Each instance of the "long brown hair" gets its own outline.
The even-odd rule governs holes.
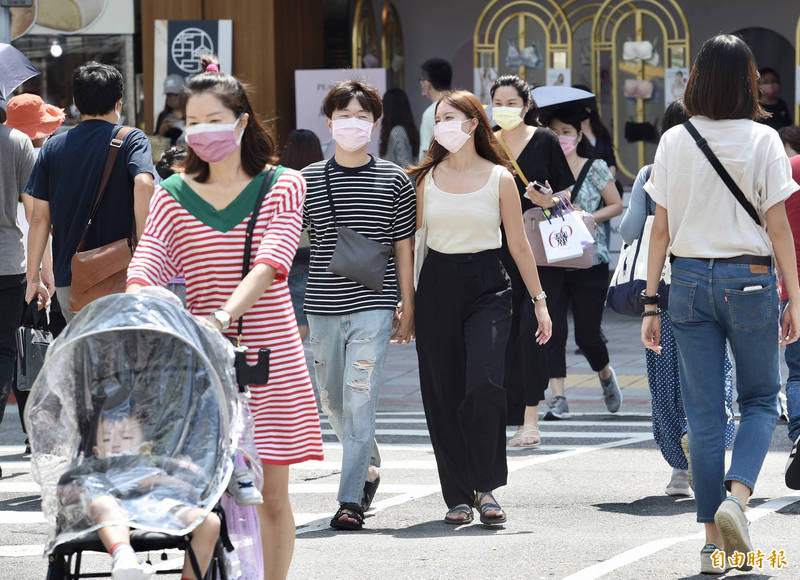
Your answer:
[[[194,95],[208,92],[217,97],[225,107],[231,110],[237,118],[243,114],[248,112],[248,120],[241,142],[241,164],[244,171],[253,178],[264,170],[266,165],[274,162],[275,142],[253,110],[245,87],[234,77],[225,73],[205,72],[192,77],[188,82],[182,95],[182,108],[185,119],[187,101]],[[187,145],[187,156],[182,169],[199,183],[207,182],[209,175],[209,165],[195,154],[191,147]]]
[[[443,101],[465,114],[468,120],[474,118],[478,120],[478,124],[473,134],[477,154],[492,163],[511,169],[509,163],[502,151],[501,146],[493,133],[491,125],[480,101],[473,93],[465,90],[459,90],[444,94],[437,103],[436,111]],[[433,139],[424,159],[419,165],[409,168],[407,172],[410,176],[415,177],[417,183],[421,182],[427,174],[435,168],[450,152]]]

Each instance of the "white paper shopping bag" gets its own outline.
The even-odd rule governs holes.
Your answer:
[[[539,229],[548,263],[554,263],[578,257],[583,255],[584,238],[583,231],[587,228],[581,223],[579,227],[577,222],[582,221],[573,213],[566,213],[561,217],[553,218],[549,221],[539,222]]]

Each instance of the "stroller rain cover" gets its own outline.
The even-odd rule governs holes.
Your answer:
[[[31,392],[24,416],[32,448],[32,474],[42,489],[42,510],[52,529],[45,551],[106,526],[114,524],[182,536],[195,528],[218,502],[231,475],[233,455],[243,428],[234,370],[232,345],[219,333],[201,326],[184,308],[156,296],[116,294],[96,300],[82,310],[53,343]]]

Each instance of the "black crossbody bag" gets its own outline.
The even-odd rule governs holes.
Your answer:
[[[749,202],[740,188],[735,182],[714,153],[710,148],[705,138],[704,139],[690,121],[686,121],[683,125],[693,138],[712,166],[726,185],[733,195],[742,206],[757,225],[762,226],[761,221],[757,212],[753,205]]]
[[[327,268],[329,272],[347,278],[381,294],[383,290],[384,279],[389,260],[393,252],[392,246],[372,240],[348,227],[338,225],[335,207],[330,185],[330,179],[329,175],[331,163],[330,159],[325,166],[325,182],[329,205],[337,235],[337,240],[333,255]]]
[[[246,391],[248,385],[262,385],[268,383],[269,373],[269,364],[270,350],[265,348],[258,348],[258,362],[254,365],[248,365],[246,358],[248,348],[241,343],[242,337],[244,314],[238,319],[237,337],[235,343],[235,368],[237,380],[241,391]],[[277,167],[272,167],[265,177],[247,225],[242,270],[242,280],[248,275],[250,268],[253,233],[263,201],[276,180]]]

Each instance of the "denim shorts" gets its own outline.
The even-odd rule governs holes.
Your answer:
[[[310,248],[298,248],[298,250],[289,273],[288,282],[293,307],[298,326],[308,326],[308,320],[303,309],[306,290],[309,274]]]

